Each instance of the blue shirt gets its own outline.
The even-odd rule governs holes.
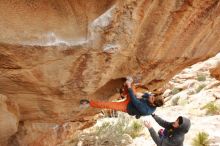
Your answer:
[[[128,105],[127,108],[127,109],[129,115],[134,115],[137,117],[135,118],[140,118],[142,116],[151,115],[156,109],[156,107],[151,105],[150,104],[148,100],[150,95],[146,93],[142,96],[144,98],[139,99],[135,96],[133,90],[130,88],[128,88],[128,92],[131,99],[131,100]]]

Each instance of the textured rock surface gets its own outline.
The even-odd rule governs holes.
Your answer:
[[[20,123],[19,129],[19,133],[11,137],[11,138],[9,141],[8,145],[13,145],[17,146],[20,145],[22,146],[27,144],[33,146],[46,145],[44,146],[52,145],[54,146],[60,144],[58,143],[62,143],[67,139],[73,139],[74,135],[75,136],[77,129],[81,127],[82,129],[82,125],[85,123],[76,122],[72,123],[73,122],[66,123],[62,125],[60,125],[53,123],[38,123],[26,122],[22,122],[24,123]]]
[[[210,72],[212,76],[219,80],[220,80],[220,63],[214,68],[210,69]]]
[[[108,0],[99,1],[95,0],[88,1],[84,0],[44,1],[46,0],[34,1],[10,1],[4,0],[0,2],[0,72],[0,93],[5,95],[11,100],[18,104],[20,111],[20,121],[48,122],[83,121],[87,116],[96,113],[91,109],[82,112],[78,107],[78,103],[80,99],[85,97],[102,100],[107,100],[117,90],[114,90],[122,84],[124,76],[131,75],[140,77],[145,85],[151,90],[156,89],[164,84],[174,75],[185,67],[210,57],[220,51],[220,4],[219,0],[197,0],[193,1],[189,0],[183,1],[182,0],[165,2],[158,0],[153,1],[139,0],[112,1]]]
[[[69,42],[73,43],[77,43],[86,40],[87,36],[88,26],[92,21],[106,11],[114,2],[114,0],[105,0],[101,1],[97,0],[88,0],[90,1],[82,0],[61,0],[63,1],[55,0],[37,0],[39,1],[31,0],[14,0],[10,1],[6,0],[1,0],[0,11],[1,15],[0,20],[0,40],[8,43],[25,44],[49,45],[54,42],[61,43]]]
[[[5,96],[0,94],[0,132],[0,144],[6,144],[9,137],[16,133],[18,128],[19,116],[19,111],[18,107],[15,102],[11,101]]]

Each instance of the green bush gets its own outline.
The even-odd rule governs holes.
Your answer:
[[[197,94],[198,93],[206,86],[205,84],[201,84],[201,86],[200,84],[196,90]]]
[[[79,135],[80,142],[81,141],[83,141],[83,145],[85,143],[92,143],[98,145],[106,144],[111,145],[129,145],[127,144],[131,143],[133,137],[134,138],[139,136],[143,133],[144,129],[143,123],[141,123],[141,121],[134,118],[125,114],[120,113],[117,119],[112,119],[107,121],[103,121],[102,123],[95,126],[91,128],[89,133],[83,132]],[[125,143],[122,142],[124,141]]]
[[[178,104],[179,102],[179,105],[183,106],[189,103],[187,99],[179,99]]]
[[[172,98],[172,104],[173,106],[178,105],[178,102],[180,98],[178,95],[177,98],[176,96],[173,100]]]
[[[197,80],[200,81],[206,81],[206,76],[203,74],[198,74],[197,76]]]
[[[130,130],[126,133],[128,134],[133,138],[135,138],[139,136],[140,136],[140,135],[144,128],[142,123],[141,125],[141,123],[137,121],[133,121],[131,125]]]
[[[192,145],[193,146],[209,146],[210,143],[209,136],[206,132],[199,132],[193,140]]]
[[[174,95],[180,92],[180,89],[176,88],[173,88],[171,92],[172,94],[173,95]]]
[[[96,129],[97,131],[96,130],[97,134],[98,135],[102,134],[102,133],[110,128],[111,124],[110,122],[105,122],[103,123],[102,124],[102,125],[97,127]]]
[[[214,102],[211,102],[207,104],[202,108],[207,110],[207,114],[210,115],[215,115],[220,114],[220,106],[218,105]]]

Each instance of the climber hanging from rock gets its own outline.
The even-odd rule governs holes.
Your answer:
[[[133,79],[130,77],[128,77],[126,81],[123,89],[121,95],[122,96],[126,97],[127,98],[123,101],[119,102],[108,102],[94,101],[92,100],[90,101],[86,99],[82,99],[80,102],[80,106],[83,107],[91,107],[98,108],[111,109],[128,113],[129,115],[133,115],[137,118],[139,118],[142,116],[151,115],[156,109],[158,107],[162,106],[164,103],[164,101],[162,97],[158,97],[156,98],[154,94],[152,94],[144,93],[141,97],[136,94],[136,90],[133,84]]]
[[[188,131],[190,127],[191,124],[189,119],[185,118],[186,117],[179,116],[175,122],[168,122],[162,119],[156,115],[154,114],[152,114],[152,116],[159,125],[165,128],[158,131],[158,135],[152,127],[149,121],[145,121],[144,123],[145,125],[148,129],[152,138],[157,145],[158,146],[183,146],[184,136]]]

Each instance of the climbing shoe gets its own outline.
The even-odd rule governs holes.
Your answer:
[[[85,108],[86,108],[90,106],[90,104],[89,100],[85,99],[81,99],[83,100],[80,100],[80,108],[84,109]]]

